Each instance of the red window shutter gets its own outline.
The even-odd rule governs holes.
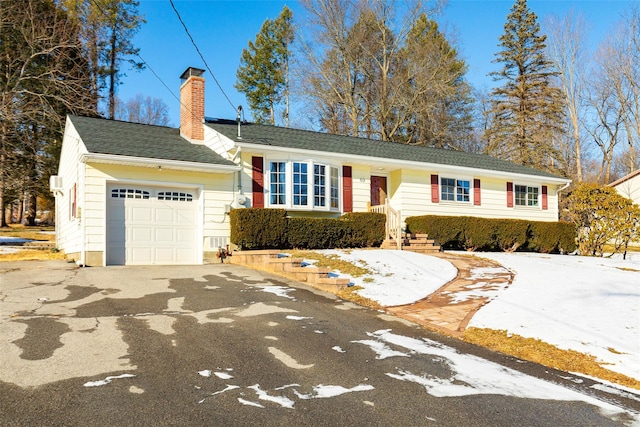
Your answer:
[[[264,172],[263,157],[252,156],[252,184],[253,200],[252,207],[257,208],[264,208]]]
[[[542,209],[544,210],[548,210],[548,187],[543,185],[541,189],[542,197]]]
[[[353,212],[353,200],[352,177],[352,166],[343,166],[342,171],[343,198],[343,212]]]
[[[481,190],[480,179],[474,179],[473,181],[474,195],[474,205],[479,206],[481,205]]]
[[[439,203],[439,179],[438,175],[431,175],[431,199],[432,203]]]
[[[513,182],[508,182],[506,183],[507,195],[507,207],[513,207],[514,205],[513,192]]]

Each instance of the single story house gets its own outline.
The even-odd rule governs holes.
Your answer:
[[[399,223],[409,216],[431,214],[558,221],[558,193],[570,183],[569,179],[479,154],[387,142],[229,120],[206,119],[204,113],[204,70],[189,67],[181,77],[181,121],[179,129],[76,116],[67,117],[58,174],[51,177],[51,187],[56,199],[56,246],[81,265],[166,264],[201,264],[207,253],[229,244],[229,210],[239,208],[284,208],[292,215],[336,217],[346,212],[363,211],[383,206],[397,212]]]
[[[635,171],[611,183],[608,185],[616,189],[619,194],[626,198],[630,199],[634,203],[640,207],[640,169]]]

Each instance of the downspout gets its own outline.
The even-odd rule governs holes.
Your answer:
[[[83,191],[80,193],[83,194],[82,203],[82,208],[80,213],[79,218],[81,222],[81,230],[82,242],[81,251],[80,266],[85,268],[86,264],[86,223],[85,218],[86,212],[85,208],[86,200],[86,196],[84,190],[86,178],[86,161],[83,161],[83,175],[82,173],[83,180],[82,185]],[[106,243],[106,235],[105,237],[105,245]]]
[[[557,202],[558,206],[557,219],[558,222],[560,219],[560,214],[559,197],[560,193],[569,187],[571,183],[571,181],[569,181],[562,187],[558,189],[556,193],[557,195],[558,200]]]

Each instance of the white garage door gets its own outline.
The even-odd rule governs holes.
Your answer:
[[[183,189],[139,186],[114,184],[107,187],[107,246],[106,265],[194,264],[201,263],[197,243],[198,235],[198,214],[197,191],[193,189]]]

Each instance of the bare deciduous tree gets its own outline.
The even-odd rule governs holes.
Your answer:
[[[470,88],[463,79],[467,64],[458,58],[456,49],[450,45],[433,20],[427,18],[439,5],[433,2],[431,11],[421,1],[390,3],[382,0],[353,2],[345,0],[305,0],[304,4],[309,16],[313,40],[303,39],[303,47],[306,93],[317,107],[322,127],[331,132],[392,141],[449,146],[464,132],[471,136]]]
[[[548,35],[547,42],[547,50],[550,58],[554,63],[559,73],[560,87],[565,99],[567,115],[569,122],[570,130],[567,134],[571,139],[573,149],[569,158],[566,162],[569,168],[573,167],[568,175],[575,176],[578,182],[583,182],[582,169],[582,158],[581,119],[583,115],[581,109],[583,101],[587,50],[585,46],[587,42],[587,22],[583,16],[572,11],[567,15],[562,17],[550,16],[543,22]]]
[[[47,193],[47,179],[57,164],[66,113],[83,114],[95,114],[91,108],[91,92],[86,63],[81,53],[76,26],[69,22],[65,13],[54,1],[18,0],[3,0],[0,4],[0,90],[0,206],[3,212],[0,225],[5,225],[4,207],[13,200],[27,200],[27,223],[34,223],[36,194]]]
[[[138,94],[125,102],[116,97],[115,104],[115,119],[138,123],[163,126],[168,126],[169,122],[168,107],[161,98],[154,98]]]

